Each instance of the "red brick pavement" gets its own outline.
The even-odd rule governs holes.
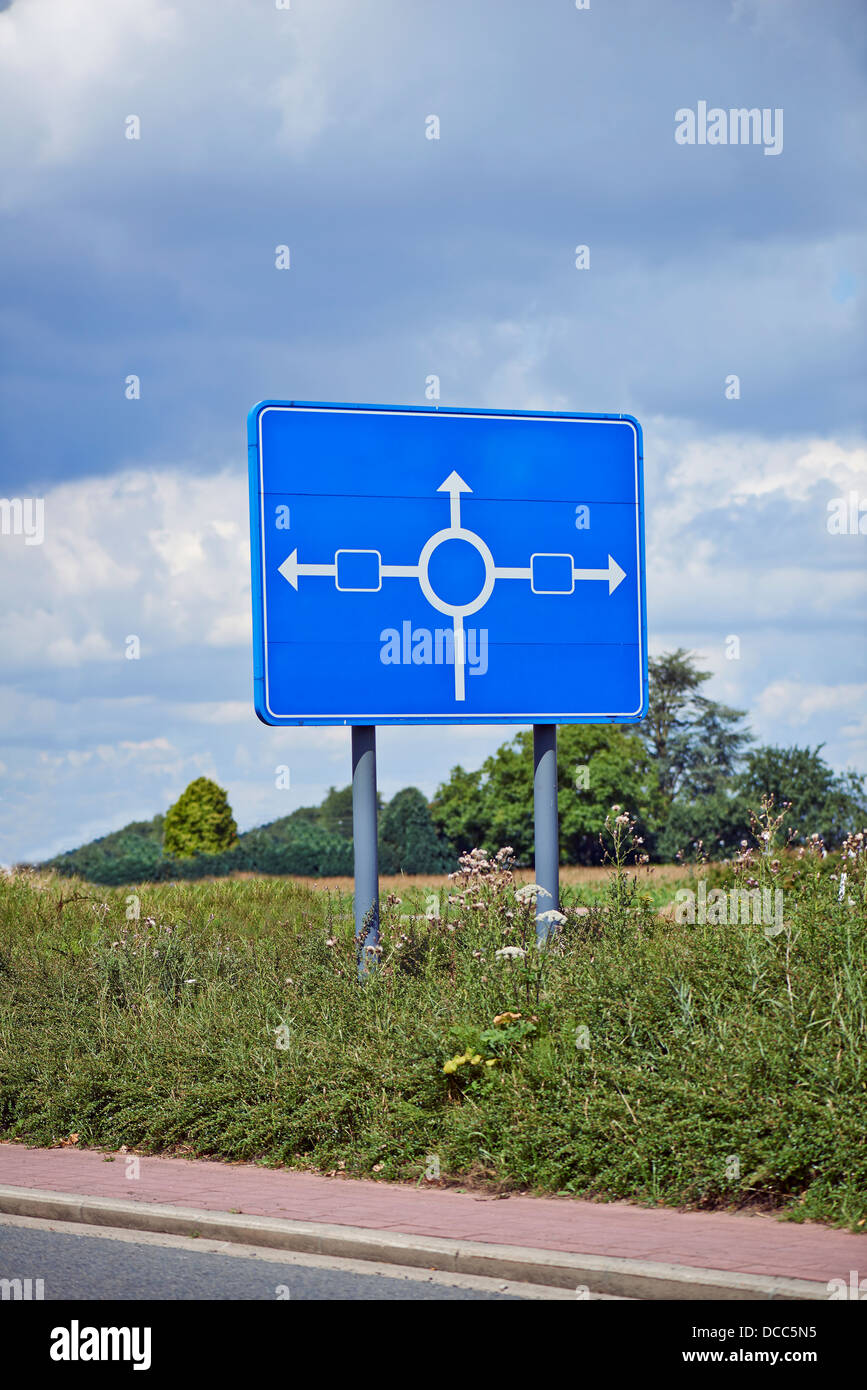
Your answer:
[[[651,1209],[621,1203],[592,1203],[575,1199],[514,1195],[504,1199],[443,1189],[424,1189],[367,1180],[341,1179],[246,1164],[141,1156],[138,1179],[129,1178],[122,1153],[109,1163],[103,1153],[70,1148],[34,1149],[15,1144],[0,1144],[0,1184],[14,1186],[272,1217],[339,1224],[411,1234],[661,1262],[737,1272],[825,1281],[858,1271],[867,1278],[867,1244],[863,1236],[808,1223],[800,1225],[766,1216]]]

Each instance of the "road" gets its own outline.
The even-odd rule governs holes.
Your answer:
[[[362,1261],[301,1255],[218,1242],[3,1216],[0,1220],[0,1280],[23,1279],[44,1280],[44,1300],[159,1300],[180,1301],[289,1300],[392,1301],[421,1300],[497,1300],[575,1298],[575,1293],[485,1278],[408,1269]]]

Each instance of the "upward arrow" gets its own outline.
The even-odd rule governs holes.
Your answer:
[[[452,529],[460,529],[460,496],[461,492],[472,493],[471,489],[454,469],[437,490],[448,493],[450,497],[450,521]]]

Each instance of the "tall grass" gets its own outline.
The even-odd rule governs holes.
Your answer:
[[[381,954],[366,984],[358,984],[350,897],[277,880],[220,881],[111,890],[23,875],[0,879],[0,1135],[33,1143],[86,1145],[179,1152],[424,1182],[437,1168],[443,1181],[699,1206],[757,1205],[863,1229],[867,1220],[867,1063],[867,894],[863,837],[849,839],[840,859],[815,844],[798,858],[777,853],[761,824],[756,846],[711,876],[715,883],[782,887],[786,906],[782,930],[751,922],[722,925],[677,920],[680,910],[657,911],[678,886],[632,876],[625,867],[632,827],[610,819],[612,862],[607,885],[575,885],[546,949],[536,950],[533,894],[519,893],[507,854],[465,856],[461,872],[436,899],[416,890],[384,900]]]

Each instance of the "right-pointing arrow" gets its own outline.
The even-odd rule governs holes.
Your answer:
[[[608,565],[606,569],[583,569],[573,568],[573,576],[575,580],[590,580],[607,579],[609,587],[609,596],[614,591],[626,576],[626,573],[613,558],[609,553],[608,560]]]

